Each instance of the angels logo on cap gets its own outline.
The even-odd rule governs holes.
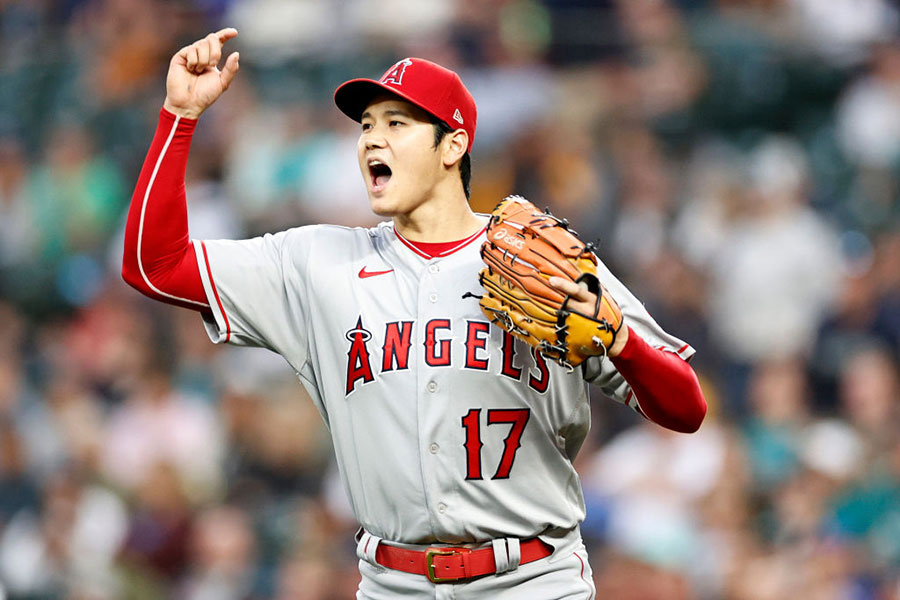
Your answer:
[[[335,92],[334,100],[339,109],[355,121],[359,122],[365,109],[377,95],[387,92],[420,107],[428,113],[451,126],[457,125],[468,133],[468,151],[472,149],[477,121],[477,111],[474,99],[455,72],[425,59],[409,57],[397,62],[388,69],[379,80],[367,79],[353,79],[339,86]]]
[[[402,85],[402,80],[407,68],[413,64],[412,60],[406,58],[398,62],[386,72],[380,81],[383,83],[388,83],[398,85]]]

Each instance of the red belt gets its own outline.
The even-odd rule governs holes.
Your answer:
[[[375,559],[378,564],[389,568],[409,573],[424,575],[434,583],[455,582],[496,573],[496,566],[493,547],[474,549],[459,547],[434,547],[423,550],[412,550],[389,545],[382,541],[376,549]],[[554,548],[537,538],[521,541],[520,547],[521,557],[519,564],[524,564],[544,558],[551,554]]]

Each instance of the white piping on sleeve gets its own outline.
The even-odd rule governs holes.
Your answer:
[[[164,297],[174,300],[208,308],[208,304],[166,293],[154,286],[144,271],[141,258],[142,238],[145,217],[149,196],[162,162],[177,129],[181,117],[176,115],[173,125],[154,167],[145,192],[142,205],[139,226],[137,246],[137,261],[140,273],[144,281],[151,290]]]

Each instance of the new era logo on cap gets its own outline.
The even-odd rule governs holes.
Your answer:
[[[468,151],[472,149],[477,121],[477,109],[473,98],[456,73],[425,59],[411,57],[402,59],[390,67],[379,80],[367,79],[356,79],[345,82],[335,90],[334,100],[339,109],[359,123],[362,113],[375,96],[386,91],[412,103],[451,126],[456,123],[469,134]]]

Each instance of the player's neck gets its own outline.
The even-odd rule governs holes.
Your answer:
[[[442,200],[434,199],[423,204],[411,213],[393,216],[394,225],[397,231],[408,240],[422,242],[448,242],[463,239],[484,227],[485,219],[475,214],[469,206],[464,194],[461,193]]]

